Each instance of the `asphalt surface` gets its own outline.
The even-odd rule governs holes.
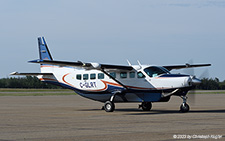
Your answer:
[[[188,113],[180,113],[179,108],[182,101],[180,97],[173,97],[168,103],[153,103],[153,107],[152,111],[145,112],[141,110],[137,109],[139,103],[122,103],[116,104],[116,110],[112,113],[107,113],[102,110],[100,110],[103,104],[83,98],[77,95],[67,96],[4,96],[0,97],[0,140],[72,140],[152,140],[159,140],[192,139],[206,140],[204,138],[211,140],[215,138],[223,140],[225,139],[225,94],[200,94],[195,96],[195,104],[190,103],[191,111]]]

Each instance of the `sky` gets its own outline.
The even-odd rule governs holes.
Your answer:
[[[0,47],[1,51],[0,60],[1,67],[0,78],[9,77],[11,72],[40,72],[39,64],[28,63],[28,61],[40,58],[38,54],[37,37],[44,36],[54,59],[57,60],[72,61],[95,62],[109,64],[127,65],[127,59],[134,65],[139,60],[141,64],[158,65],[178,65],[190,62],[197,63],[211,63],[212,67],[202,68],[195,68],[194,72],[197,77],[208,70],[208,77],[214,78],[217,77],[221,81],[225,80],[225,64],[224,60],[225,46],[225,0],[40,0],[36,1],[26,0],[0,0]],[[178,72],[183,73],[184,69]]]

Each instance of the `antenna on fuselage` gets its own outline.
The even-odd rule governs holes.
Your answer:
[[[139,60],[137,60],[138,64],[140,67],[141,69],[142,67],[142,66]]]
[[[131,66],[132,66],[128,59],[127,58],[128,65]]]

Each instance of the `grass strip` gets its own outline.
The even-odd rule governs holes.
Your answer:
[[[1,87],[0,92],[57,92],[55,91],[60,92],[71,92],[69,91],[74,92],[72,90],[66,89],[14,89],[2,88]]]
[[[187,94],[225,94],[225,91],[221,92],[191,92]]]
[[[14,92],[16,93],[0,93],[0,96],[54,96],[59,95],[57,96],[64,95],[74,95],[77,93],[72,92],[74,93],[58,93],[60,92],[54,93],[18,93]]]

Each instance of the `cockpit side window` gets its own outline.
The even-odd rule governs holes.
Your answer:
[[[164,68],[156,67],[147,67],[149,68],[145,68],[144,70],[147,75],[151,77],[155,77],[162,74],[169,73],[169,71]]]

